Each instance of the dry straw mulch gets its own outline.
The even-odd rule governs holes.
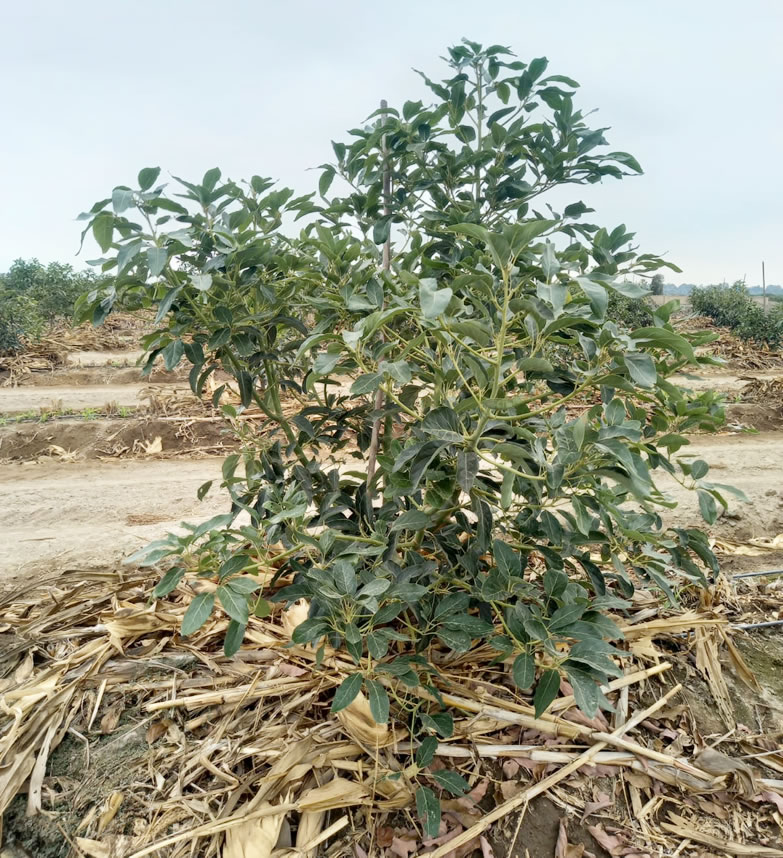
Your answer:
[[[67,364],[69,353],[91,350],[107,351],[135,349],[143,332],[149,327],[150,319],[143,314],[118,313],[111,315],[99,328],[86,323],[74,327],[66,322],[55,323],[44,335],[34,341],[26,342],[22,351],[15,354],[0,354],[0,373],[7,372],[7,377],[1,382],[7,386],[16,386],[33,372],[50,372]]]
[[[461,798],[442,796],[444,813],[438,838],[423,839],[413,807],[415,745],[405,731],[375,724],[363,697],[335,717],[328,711],[335,688],[354,667],[342,654],[328,653],[320,668],[311,649],[290,644],[290,628],[297,621],[286,613],[252,621],[243,647],[233,659],[221,654],[227,620],[215,615],[194,637],[182,640],[177,631],[192,594],[186,588],[153,602],[149,574],[131,570],[101,573],[68,572],[49,586],[33,585],[0,601],[0,811],[26,798],[27,813],[58,824],[71,855],[122,858],[152,856],[221,856],[225,858],[428,855],[433,858],[492,855],[491,825],[518,817],[515,837],[524,835],[525,812],[532,798],[545,793],[564,810],[556,858],[589,857],[583,846],[569,842],[569,825],[584,825],[608,854],[622,856],[783,855],[779,847],[783,809],[783,756],[777,753],[777,738],[735,724],[717,649],[725,645],[750,688],[754,680],[731,645],[726,618],[717,604],[673,614],[647,596],[625,624],[626,673],[606,689],[616,711],[589,720],[576,710],[569,686],[539,720],[526,697],[513,690],[506,665],[492,665],[493,652],[481,648],[456,658],[435,650],[426,654],[438,667],[437,690],[456,717],[454,737],[439,744],[432,770],[447,764],[467,777],[472,792]],[[709,746],[670,676],[689,662],[708,684],[729,731]],[[122,760],[124,782],[85,797],[85,784],[112,754]],[[83,750],[83,762],[66,776],[52,774],[51,757],[64,740]],[[388,680],[393,712],[398,712],[407,692]],[[133,741],[140,747],[134,759],[119,753]],[[511,843],[494,855],[525,854]],[[418,690],[419,699],[434,700],[432,691]]]
[[[740,369],[767,369],[783,366],[783,352],[738,338],[729,328],[717,325],[710,317],[698,316],[677,319],[676,328],[682,332],[707,330],[717,334],[719,339],[699,349],[726,360],[731,368]]]

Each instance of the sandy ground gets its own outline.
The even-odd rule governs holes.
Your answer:
[[[734,393],[739,391],[751,380],[756,378],[765,379],[777,378],[783,374],[783,368],[766,370],[749,370],[745,373],[738,373],[725,370],[719,370],[689,374],[685,375],[679,374],[671,376],[669,380],[684,388],[699,392],[704,390],[715,389],[727,393]]]
[[[198,486],[215,477],[219,485],[222,457],[197,460],[130,460],[75,463],[11,463],[0,468],[0,577],[17,580],[31,575],[77,567],[100,567],[113,563],[173,529],[182,521],[198,522],[226,510],[227,498],[216,488],[200,503],[195,496]]]
[[[68,362],[69,366],[91,367],[112,365],[117,366],[134,366],[145,353],[140,349],[123,351],[85,351],[75,352],[68,355]]]
[[[54,412],[64,410],[100,409],[112,403],[122,407],[135,407],[141,403],[142,395],[149,387],[149,383],[132,383],[128,384],[107,384],[92,386],[81,385],[25,386],[0,388],[0,415],[16,415],[30,412],[47,411]],[[167,389],[185,392],[190,391],[186,386],[166,385]]]

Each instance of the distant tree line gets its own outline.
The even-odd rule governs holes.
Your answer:
[[[20,351],[26,341],[33,341],[38,338],[58,319],[70,320],[73,314],[74,301],[83,293],[95,287],[103,278],[91,271],[76,271],[71,265],[55,262],[45,265],[36,259],[25,260],[17,258],[6,273],[0,273],[0,353]]]

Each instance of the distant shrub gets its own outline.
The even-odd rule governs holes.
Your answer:
[[[783,308],[779,305],[774,307],[767,313],[748,293],[742,281],[730,285],[695,287],[691,293],[691,305],[698,314],[711,317],[717,324],[729,327],[736,335],[745,340],[757,342],[776,348],[783,342]]]
[[[25,341],[37,340],[52,323],[59,319],[70,320],[73,314],[74,303],[78,297],[96,286],[99,278],[92,272],[76,272],[70,264],[52,263],[45,266],[36,259],[28,260],[17,259],[6,274],[0,274],[0,352],[11,353],[21,350]]]
[[[654,325],[653,318],[654,307],[643,298],[633,298],[627,297],[617,292],[612,292],[609,297],[607,312],[608,318],[631,330]]]

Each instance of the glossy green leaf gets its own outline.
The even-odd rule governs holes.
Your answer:
[[[443,788],[453,795],[457,796],[461,796],[470,791],[470,786],[466,780],[461,775],[454,771],[443,769],[431,772],[432,778]]]
[[[417,812],[421,820],[425,835],[429,838],[437,837],[440,828],[441,814],[440,801],[433,791],[426,787],[420,786],[416,791],[416,798]]]
[[[517,656],[512,666],[512,675],[515,685],[522,690],[527,690],[532,686],[535,676],[535,662],[531,654],[524,651]]]
[[[203,593],[194,597],[185,613],[182,622],[181,633],[183,637],[187,637],[202,627],[213,611],[215,600],[215,592],[211,593]]]
[[[360,673],[355,673],[347,677],[336,690],[331,709],[333,714],[345,709],[357,696],[362,686],[363,678]]]

